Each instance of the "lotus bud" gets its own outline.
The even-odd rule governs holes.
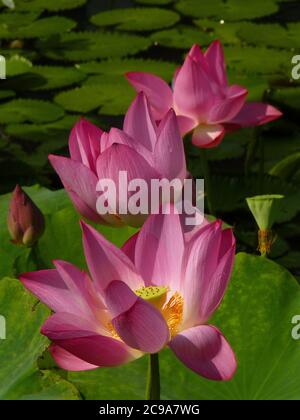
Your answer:
[[[42,213],[26,193],[22,189],[18,184],[12,194],[12,197],[10,203],[7,222],[8,229],[12,238],[12,242],[16,244],[21,244],[30,247],[42,236],[45,228],[45,221]]]
[[[285,197],[282,195],[260,195],[262,196],[257,196],[246,199],[248,205],[251,212],[254,217],[259,228],[258,236],[259,246],[259,250],[261,255],[265,256],[270,254],[272,245],[273,245],[275,238],[272,229],[278,218],[282,209],[282,199]]]

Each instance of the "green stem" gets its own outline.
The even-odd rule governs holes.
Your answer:
[[[262,138],[260,136],[259,141],[259,194],[262,194],[264,189],[264,181],[265,163],[265,153],[264,142]]]
[[[204,175],[205,184],[205,188],[206,194],[209,213],[209,214],[214,215],[215,215],[212,196],[213,194],[212,190],[211,177],[211,173],[206,151],[203,147],[200,151],[201,163]]]
[[[158,353],[154,354],[150,354],[149,356],[148,373],[147,381],[146,396],[146,400],[160,400],[160,382],[159,361],[159,357]]]

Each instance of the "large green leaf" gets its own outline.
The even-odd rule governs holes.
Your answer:
[[[278,5],[275,0],[264,0],[263,2],[260,0],[253,0],[249,2],[245,2],[238,0],[228,0],[225,2],[222,0],[201,1],[197,0],[180,0],[176,5],[176,9],[182,13],[189,16],[196,17],[213,18],[218,20],[233,21],[245,19],[250,19],[272,14],[278,10]]]
[[[6,103],[1,106],[0,123],[19,123],[29,121],[36,123],[40,123],[54,121],[62,117],[63,117],[64,113],[63,109],[57,105],[50,102],[38,100],[28,99],[14,99]]]
[[[295,279],[282,267],[264,258],[241,254],[237,256],[234,271],[230,285],[223,302],[212,321],[216,325],[223,331],[236,353],[238,362],[238,371],[232,381],[221,383],[209,381],[201,378],[187,369],[167,350],[161,354],[162,399],[180,399],[211,400],[220,399],[253,400],[300,399],[300,367],[299,363],[300,351],[299,343],[291,337],[292,319],[300,311],[300,289]],[[68,379],[76,385],[86,399],[139,399],[144,398],[146,371],[146,357],[121,368],[107,369],[99,369],[91,372],[69,373]]]
[[[6,61],[6,71],[7,77],[11,77],[26,73],[32,70],[32,65],[31,61],[30,61],[24,57],[17,55],[15,55],[11,57]]]
[[[175,28],[169,29],[157,32],[151,35],[151,38],[154,42],[156,44],[171,48],[190,49],[192,45],[196,43],[202,45],[208,45],[214,39],[212,34],[200,30],[189,26],[178,26]]]
[[[63,10],[72,9],[76,8],[85,4],[87,0],[50,0],[52,1],[44,0],[15,0],[16,10],[39,10],[58,11]]]
[[[133,31],[151,31],[162,28],[173,26],[180,18],[178,14],[173,11],[157,8],[128,8],[124,9],[115,9],[101,12],[91,17],[91,22],[98,26],[103,27],[115,25],[118,30]]]
[[[53,147],[66,145],[69,135],[70,130],[79,119],[78,115],[68,115],[63,118],[57,121],[50,123],[38,124],[26,123],[14,124],[10,124],[5,127],[5,133],[13,137],[33,142],[47,142],[51,143]]]
[[[278,24],[258,24],[247,22],[242,25],[237,31],[238,36],[241,40],[253,45],[260,46],[269,46],[277,48],[300,48],[300,23],[290,23],[285,27]]]
[[[135,54],[140,51],[145,50],[150,46],[151,41],[145,37],[134,35],[96,31],[94,32],[74,32],[62,34],[56,37],[50,38],[46,41],[42,41],[37,44],[41,53],[47,57],[55,60],[80,61],[86,61],[100,58],[121,57]]]
[[[76,84],[84,80],[86,76],[83,72],[80,72],[77,68],[73,67],[69,67],[51,66],[47,66],[44,65],[40,66],[32,66],[31,73],[38,75],[44,81],[39,86],[31,88],[34,90],[45,90],[56,89]]]
[[[60,93],[55,97],[55,101],[64,108],[69,111],[86,113],[99,108],[102,114],[113,115],[121,115],[125,113],[129,105],[134,98],[135,92],[125,78],[121,78],[116,76],[102,75],[97,75],[95,76],[91,76],[86,82],[84,86],[68,91]]]
[[[13,26],[9,26],[6,24],[0,24],[0,37],[6,39],[27,38],[31,38],[46,37],[64,32],[68,32],[76,26],[76,22],[72,20],[65,17],[59,16],[50,16],[52,17],[47,17],[31,22],[26,25],[22,25],[17,27]]]
[[[36,305],[37,301],[35,297],[29,294],[18,280],[9,278],[0,280],[0,305],[1,315],[5,318],[6,324],[6,340],[0,340],[0,357],[1,361],[0,370],[0,400],[31,399],[79,399],[79,394],[74,386],[53,373],[47,372],[39,372],[37,366],[37,360],[48,345],[48,341],[40,332],[40,328],[45,319],[50,315],[50,310],[45,307],[41,304]]]
[[[46,229],[45,233],[38,243],[37,252],[40,260],[43,265],[48,267],[52,267],[52,261],[56,259],[62,259],[73,263],[82,268],[86,267],[85,259],[82,247],[82,235],[79,222],[81,216],[72,208],[70,203],[70,206],[48,216],[46,222]],[[131,236],[138,230],[128,227],[118,228],[120,229],[98,225],[97,228],[105,237],[118,246],[120,246]]]
[[[269,172],[272,176],[277,176],[286,180],[292,178],[294,174],[298,171],[300,162],[300,152],[299,152],[285,158],[276,164]]]
[[[79,64],[76,66],[79,70],[88,74],[106,74],[118,76],[123,77],[126,72],[134,71],[138,71],[147,72],[153,73],[163,78],[168,81],[171,81],[177,64],[171,62],[146,59],[131,58],[125,59],[120,59],[116,58],[116,59],[105,60],[101,61],[96,61]]]
[[[285,88],[280,88],[273,91],[270,96],[275,102],[294,109],[299,111],[300,107],[299,98],[300,91],[300,87],[287,87]]]

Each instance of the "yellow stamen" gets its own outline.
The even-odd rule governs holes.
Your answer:
[[[170,338],[174,337],[178,333],[179,329],[183,316],[183,309],[184,301],[182,296],[176,291],[167,302],[168,287],[150,286],[147,287],[143,287],[135,291],[136,295],[143,299],[147,301],[151,304],[158,309],[164,318],[168,326],[170,333]],[[118,339],[120,338],[114,328],[110,321],[107,325],[107,330],[111,333],[112,337]]]

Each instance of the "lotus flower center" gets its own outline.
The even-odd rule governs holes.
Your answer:
[[[160,311],[166,322],[169,328],[171,338],[178,333],[179,328],[183,317],[183,307],[184,301],[182,296],[176,291],[167,301],[167,295],[169,291],[168,287],[150,286],[147,287],[143,287],[135,291],[136,295],[152,304],[154,306]]]
[[[149,286],[147,287],[143,287],[135,291],[136,295],[152,304],[159,309],[163,306],[166,300],[167,294],[167,287]]]

